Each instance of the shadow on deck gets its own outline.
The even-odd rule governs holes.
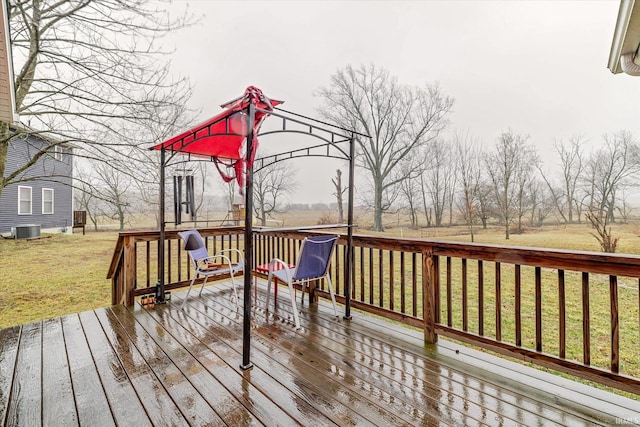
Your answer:
[[[242,357],[242,316],[232,303],[230,287],[225,284],[208,285],[201,297],[191,295],[183,311],[178,309],[184,293],[174,293],[172,303],[151,308],[117,306],[0,330],[0,422],[4,425],[136,425],[335,425],[516,426],[561,425],[572,426],[640,423],[640,403],[478,352],[443,340],[436,346],[423,346],[421,333],[356,312],[350,322],[334,316],[325,301],[302,308],[302,329],[295,331],[286,288],[280,288],[277,310],[265,311],[265,288],[262,282],[254,312],[252,347],[253,370],[243,372],[239,367]]]

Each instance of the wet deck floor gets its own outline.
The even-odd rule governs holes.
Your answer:
[[[0,424],[5,425],[35,426],[42,425],[71,426],[219,425],[312,426],[328,425],[515,426],[554,426],[613,425],[640,421],[640,403],[518,365],[442,340],[438,346],[423,347],[420,333],[355,312],[351,322],[332,316],[332,311],[323,303],[304,306],[301,316],[302,329],[295,331],[286,288],[279,289],[278,308],[267,314],[264,308],[264,287],[260,287],[252,332],[252,370],[241,371],[242,317],[233,304],[227,283],[208,286],[200,297],[191,295],[183,311],[179,309],[184,293],[174,294],[172,303],[151,308],[116,306],[0,330]]]

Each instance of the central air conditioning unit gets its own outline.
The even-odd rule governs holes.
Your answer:
[[[17,239],[38,238],[41,236],[41,225],[29,224],[27,225],[19,225],[14,227],[15,231],[13,236]]]

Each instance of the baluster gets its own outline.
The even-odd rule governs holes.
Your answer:
[[[615,373],[619,373],[620,356],[619,347],[619,323],[618,300],[618,291],[617,276],[611,275],[609,276],[610,294],[610,309],[611,341],[611,371]]]
[[[496,324],[495,326],[496,340],[501,342],[501,264],[497,262],[495,264],[495,320]]]
[[[167,279],[166,283],[171,283],[172,281],[172,261],[173,263],[172,254],[172,249],[171,251],[172,244],[172,240],[168,238],[166,248],[167,246],[167,255],[165,259],[166,260],[167,270]]]
[[[334,283],[333,281],[335,287],[334,290],[335,294],[338,295],[340,294],[340,245],[336,245],[335,253],[334,255],[335,259],[334,274],[335,278]]]
[[[452,325],[452,284],[451,257],[448,256],[446,259],[446,300],[447,320],[447,324],[450,328]]]
[[[373,305],[373,282],[374,284],[373,275],[373,249],[369,247],[369,303]]]
[[[434,344],[437,342],[437,335],[435,331],[435,326],[438,322],[438,316],[439,308],[437,302],[439,295],[437,291],[439,284],[438,257],[433,255],[432,249],[428,248],[422,254],[422,278],[423,300],[424,336],[425,343]]]
[[[365,302],[365,289],[364,285],[365,281],[364,264],[364,247],[360,247],[360,296],[359,301]]]
[[[395,296],[394,291],[394,271],[393,252],[391,249],[389,252],[389,291],[390,289],[389,298],[389,306],[390,310],[394,311],[394,300]]]
[[[182,252],[182,244],[179,243],[178,246],[177,252],[177,256],[178,264],[177,262],[178,278],[178,282],[182,281],[182,263],[183,265],[182,257],[183,259]],[[188,261],[187,259],[187,264],[185,265],[189,266]],[[186,256],[186,252],[185,250],[185,254]]]
[[[146,244],[146,287],[151,287],[150,278],[150,241],[147,241]]]
[[[468,299],[467,276],[467,259],[462,257],[461,261],[462,275],[462,326],[464,331],[468,331]]]
[[[583,361],[585,365],[590,365],[590,312],[589,289],[589,273],[583,271],[582,276],[582,301],[583,305],[582,309],[583,313]]]
[[[378,267],[379,295],[379,307],[383,308],[384,304],[384,294],[383,265],[383,261],[384,255],[382,249],[378,249]]]
[[[441,281],[440,274],[440,269],[439,256],[435,255],[432,255],[433,270],[434,284],[434,290],[435,296],[434,296],[435,318],[435,323],[440,323],[441,319],[440,310],[441,310],[440,295],[441,295],[440,286]],[[414,273],[414,279],[415,277],[415,271]]]
[[[564,359],[566,356],[566,305],[565,282],[565,277],[564,270],[558,269],[558,293],[559,313],[559,357]]]
[[[536,333],[536,351],[541,352],[543,348],[542,341],[542,298],[541,267],[535,267],[535,318],[536,326],[535,324]]]
[[[483,261],[478,259],[478,322],[478,334],[482,337],[484,334],[484,278]]]
[[[521,304],[521,265],[515,265],[514,273],[515,285],[515,325],[516,345],[521,347],[522,343],[522,320],[521,313],[522,315]]]
[[[416,259],[417,257],[415,251],[412,255],[412,304],[413,308],[412,310],[413,316],[417,316],[417,268],[418,270]],[[438,308],[436,314],[438,322],[439,320],[439,298],[437,298],[434,305]]]
[[[401,312],[406,315],[406,294],[405,263],[405,252],[400,252],[400,284],[401,306]]]

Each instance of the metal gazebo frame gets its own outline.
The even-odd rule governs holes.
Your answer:
[[[210,149],[198,151],[194,149],[196,143],[201,142],[206,138],[210,139],[211,145],[216,144],[216,137],[243,138],[245,143],[244,158],[238,157],[230,161],[246,162],[245,189],[245,233],[244,240],[245,262],[244,282],[243,335],[243,355],[241,369],[246,370],[252,368],[250,356],[250,345],[252,280],[253,248],[253,172],[275,163],[293,158],[314,156],[340,159],[349,161],[348,213],[346,270],[345,299],[345,319],[351,319],[350,307],[353,265],[353,214],[355,150],[356,136],[368,138],[369,136],[272,106],[267,100],[266,108],[258,107],[255,97],[249,97],[247,105],[232,111],[228,110],[204,123],[151,148],[160,150],[160,236],[158,250],[158,272],[159,278],[156,288],[156,299],[158,303],[165,302],[165,227],[167,223],[165,217],[165,173],[176,153],[187,154],[189,159],[180,161],[205,160],[214,162],[218,165],[224,158],[209,154]],[[320,140],[319,144],[259,158],[251,162],[251,156],[255,153],[257,137],[280,133],[293,133],[314,137]],[[257,115],[260,124],[265,117],[271,116],[279,118],[282,124],[280,128],[260,133],[256,120]],[[246,115],[246,129],[243,125],[241,132],[234,132],[234,126],[238,126],[237,118]],[[214,125],[224,123],[224,131],[213,132]],[[349,142],[348,151],[339,145]],[[302,128],[292,128],[291,124]],[[275,101],[276,106],[282,102]],[[248,88],[246,94],[253,88]]]

